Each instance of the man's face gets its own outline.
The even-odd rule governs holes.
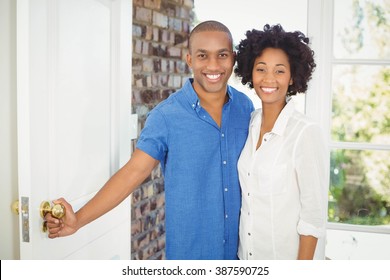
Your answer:
[[[192,69],[194,77],[193,88],[199,94],[210,94],[215,93],[226,94],[227,83],[232,73],[234,62],[234,54],[232,48],[232,43],[228,36],[225,32],[215,31],[204,31],[192,35],[191,42],[190,52],[187,56],[187,64]]]

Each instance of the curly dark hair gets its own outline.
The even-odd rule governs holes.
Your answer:
[[[262,31],[254,29],[246,32],[246,39],[243,39],[236,48],[237,52],[236,60],[237,62],[234,72],[236,76],[241,77],[241,83],[244,85],[248,84],[249,88],[253,88],[252,73],[255,59],[262,54],[263,50],[267,48],[275,48],[283,50],[288,57],[293,84],[288,87],[288,95],[294,95],[299,92],[304,94],[308,87],[308,82],[311,78],[316,65],[314,61],[314,52],[309,46],[309,39],[301,31],[290,32],[286,32],[280,24],[271,26],[267,23]]]

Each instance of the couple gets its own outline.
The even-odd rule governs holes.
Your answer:
[[[53,202],[64,204],[67,216],[59,220],[48,214],[46,218],[50,239],[70,235],[115,207],[136,189],[160,162],[165,179],[166,213],[166,259],[313,259],[318,237],[324,235],[326,218],[325,149],[318,126],[296,111],[292,101],[288,102],[288,96],[305,91],[315,65],[312,52],[308,45],[308,39],[300,32],[285,32],[281,26],[265,26],[264,31],[254,30],[246,32],[246,39],[241,41],[235,55],[231,33],[225,25],[215,21],[206,21],[196,26],[189,36],[189,53],[185,59],[194,76],[179,90],[157,106],[150,113],[131,159],[118,171],[88,203],[75,213],[70,205],[62,198]],[[251,101],[242,93],[227,85],[236,59],[237,63],[234,71],[250,88],[254,88],[262,103],[262,109],[254,111]]]

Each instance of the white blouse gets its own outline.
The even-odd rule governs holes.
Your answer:
[[[320,127],[311,121],[304,115],[295,110],[293,101],[289,101],[280,114],[271,132],[265,134],[260,147],[256,151],[256,147],[259,137],[262,118],[262,110],[258,109],[252,113],[248,138],[238,163],[239,177],[242,190],[242,201],[240,221],[240,239],[238,255],[240,259],[298,259],[299,235],[310,235],[318,238],[325,235],[325,229],[327,217],[327,198],[328,188],[327,183],[328,170],[326,158],[327,150]]]

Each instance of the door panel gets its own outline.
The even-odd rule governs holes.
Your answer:
[[[120,166],[124,164],[130,156],[129,118],[130,114],[131,22],[131,2],[122,0],[103,1],[91,0],[33,0],[19,0],[17,6],[18,22],[17,33],[17,59],[18,109],[19,191],[20,201],[27,197],[29,202],[22,210],[20,222],[21,234],[21,259],[58,259],[87,258],[92,259],[130,258],[130,203],[128,199],[115,209],[70,237],[51,240],[41,231],[42,221],[39,212],[39,206],[43,200],[52,200],[59,197],[65,197],[76,210],[87,202]],[[113,242],[120,237],[120,245]]]

